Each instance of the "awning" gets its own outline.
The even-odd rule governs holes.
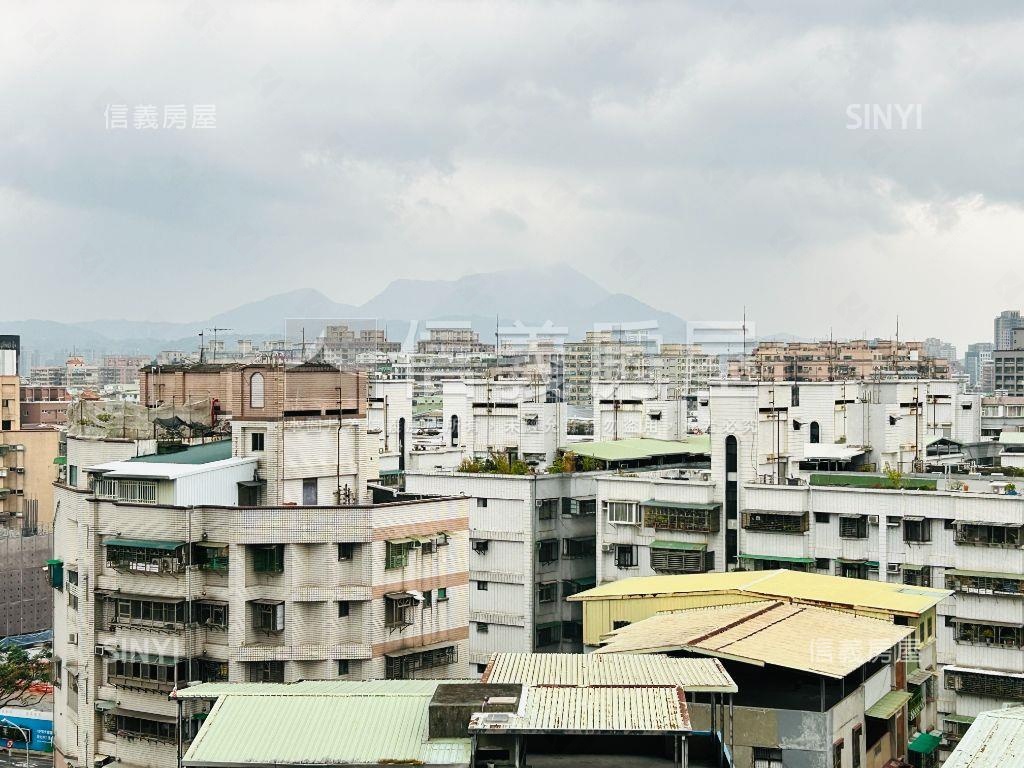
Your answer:
[[[908,571],[922,571],[930,567],[930,566],[921,565],[904,563],[902,565],[902,569]]]
[[[386,599],[397,600],[403,599],[408,597],[412,597],[411,593],[407,591],[398,591],[394,592],[385,593],[384,596]]]
[[[887,720],[892,717],[903,708],[912,697],[911,694],[904,691],[890,691],[869,708],[865,713],[867,716]]]
[[[283,600],[263,598],[258,599],[254,599],[247,601],[254,604],[267,605],[281,605],[285,602]]]
[[[977,578],[986,578],[1019,581],[1024,581],[1024,574],[1018,574],[999,572],[978,571],[951,569],[946,569],[944,576],[957,576]]]
[[[936,750],[940,743],[941,738],[930,733],[920,733],[909,743],[908,748],[910,751],[922,754],[930,754]]]
[[[392,539],[388,539],[386,543],[394,545],[410,543],[417,540],[415,537],[402,537],[404,538]]]
[[[720,508],[721,504],[717,503],[683,502],[667,501],[662,501],[655,499],[650,499],[640,503],[642,507],[658,507],[672,509],[692,510],[713,511]]]
[[[770,561],[785,562],[807,564],[813,564],[816,558],[802,557],[798,557],[771,555],[747,554],[738,554],[739,559],[745,559],[761,561]]]
[[[229,546],[227,543],[222,542],[200,541],[201,542],[196,542],[196,546],[207,548],[221,549],[226,548]]]
[[[261,487],[266,486],[267,482],[265,479],[257,479],[255,480],[251,480],[239,481],[236,485],[243,487]]]
[[[941,716],[944,721],[966,724],[970,724],[974,722],[976,718],[974,717],[951,714],[945,714]]]
[[[908,683],[919,686],[923,684],[932,677],[934,673],[926,669],[919,669],[915,670],[907,675],[907,679]]]
[[[433,644],[414,647],[385,653],[384,657],[395,658],[411,655],[418,653],[427,652],[449,647],[456,645],[456,641],[452,641],[442,642]]]
[[[707,547],[706,543],[681,542],[677,541],[656,540],[651,543],[651,549],[662,549],[692,551],[705,551]]]
[[[880,567],[878,561],[870,561],[863,559],[859,559],[837,558],[837,562],[841,564],[854,565],[866,565],[870,568],[876,568]]]
[[[596,576],[589,577],[583,577],[570,580],[574,585],[583,588],[590,588],[596,586]]]
[[[132,539],[112,538],[103,542],[103,545],[108,547],[112,546],[121,547],[150,549],[166,551],[171,551],[184,546],[186,542],[180,541],[147,540],[141,539]]]
[[[53,458],[53,465],[66,465],[67,461],[67,456],[58,456]]]
[[[921,522],[925,520],[925,517],[923,516],[904,515],[902,519],[906,522]]]
[[[119,650],[111,650],[111,657],[123,661],[173,666],[178,663],[178,659],[173,657]]]

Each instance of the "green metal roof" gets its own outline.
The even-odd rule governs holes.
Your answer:
[[[941,741],[940,737],[929,733],[921,733],[909,743],[908,748],[911,752],[916,752],[922,754],[930,754],[937,749]]]
[[[682,502],[668,501],[662,501],[655,499],[650,499],[642,502],[642,506],[649,507],[659,507],[671,509],[698,510],[711,511],[721,508],[721,503]]]
[[[582,456],[586,456],[603,461],[625,461],[681,454],[695,455],[710,454],[711,444],[710,435],[693,435],[682,441],[675,441],[644,438],[633,438],[619,440],[575,443],[565,446],[561,450]]]
[[[104,541],[104,546],[113,546],[150,549],[166,551],[172,551],[186,544],[182,541],[170,541],[156,540],[134,539],[112,538]]]
[[[685,542],[664,540],[654,540],[650,546],[653,549],[663,549],[693,551],[704,551],[707,547],[706,543]]]
[[[182,451],[134,457],[128,461],[135,462],[171,464],[204,464],[229,459],[232,455],[232,447],[231,440],[220,440],[203,444],[191,446]]]
[[[746,559],[762,561],[793,562],[791,563],[812,564],[815,562],[815,558],[801,557],[795,557],[771,555],[747,554],[738,554],[739,559]]]
[[[949,576],[961,576],[981,578],[990,578],[1020,581],[1024,581],[1024,574],[1016,573],[1018,574],[1001,572],[978,571],[954,569],[946,569],[944,575]]]
[[[969,716],[964,716],[952,714],[943,714],[941,716],[944,721],[956,722],[957,723],[969,724],[974,722],[976,718]]]
[[[381,764],[388,763],[467,765],[471,758],[471,739],[428,739],[428,707],[433,690],[415,695],[379,693],[323,695],[314,694],[280,695],[222,695],[213,707],[183,760],[183,766],[296,765]]]
[[[889,719],[905,705],[911,698],[911,694],[904,691],[890,691],[869,708],[865,713],[868,716],[883,719]]]

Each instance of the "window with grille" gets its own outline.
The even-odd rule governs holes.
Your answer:
[[[157,482],[146,480],[128,480],[122,479],[117,481],[117,500],[127,503],[152,504],[157,504]]]
[[[756,511],[745,511],[742,515],[742,527],[748,530],[767,532],[790,533],[803,533],[809,529],[808,513],[788,514]]]
[[[657,530],[681,531],[686,532],[718,532],[720,528],[720,506],[713,509],[665,507],[653,505],[643,505],[643,526]]]
[[[201,625],[213,629],[226,630],[228,623],[228,603],[224,602],[214,602],[202,601],[194,604],[196,622]]]
[[[409,595],[402,595],[393,597],[385,596],[385,625],[388,630],[401,630],[413,624],[412,614],[413,598]]]
[[[952,672],[947,671],[945,675],[945,687],[950,690],[954,690],[961,694],[979,696],[1014,701],[1024,701],[1024,678],[1002,676],[995,674],[990,675],[964,671]]]
[[[608,501],[603,502],[605,514],[609,523],[614,524],[626,524],[635,525],[639,523],[639,506],[636,502],[618,501]]]
[[[110,661],[107,665],[107,684],[115,687],[147,691],[170,692],[175,687],[176,671],[180,669],[181,675],[185,674],[184,663],[173,659],[164,660],[160,657],[139,656],[134,659],[121,659]]]
[[[408,542],[394,542],[386,541],[385,562],[385,569],[397,569],[406,567],[408,563],[409,553]]]
[[[650,549],[651,569],[658,573],[702,573],[705,569],[705,550],[685,550],[654,548]]]
[[[353,559],[356,545],[351,542],[343,542],[337,544],[337,557],[338,561],[349,561]]]
[[[284,630],[285,607],[284,602],[252,602],[252,627],[256,630],[269,633],[276,633]]]
[[[858,516],[840,516],[840,538],[846,538],[862,539],[868,537],[868,521],[866,515]]]
[[[114,569],[154,573],[178,572],[183,562],[184,552],[182,547],[168,549],[154,545],[153,547],[135,546],[106,545],[106,560],[107,566]]]
[[[566,559],[593,558],[595,550],[596,541],[595,537],[583,537],[579,538],[574,538],[564,539],[562,543],[563,545],[562,555]]]
[[[447,666],[458,662],[458,649],[455,645],[401,656],[385,656],[385,678],[390,679],[411,679],[417,671]]]
[[[955,535],[955,544],[965,545],[1015,548],[1024,543],[1024,538],[1021,527],[975,524],[962,524],[957,527]]]
[[[255,573],[282,573],[284,570],[284,545],[259,545],[252,547],[253,569]]]
[[[956,624],[956,642],[964,644],[987,645],[1009,648],[1019,648],[1024,647],[1024,627],[1017,625],[995,625],[982,623],[960,622]]]
[[[228,679],[228,662],[214,659],[205,658],[193,659],[193,673],[197,675],[197,678],[205,682],[226,682]]]
[[[784,768],[782,758],[782,750],[777,748],[753,747],[753,768]]]
[[[539,603],[552,602],[556,600],[558,595],[558,582],[546,582],[537,585],[537,599]]]
[[[273,683],[284,683],[284,662],[278,661],[264,661],[262,662],[250,662],[248,665],[248,682]]]
[[[107,732],[113,735],[154,741],[166,743],[174,743],[177,739],[176,722],[168,722],[118,714],[109,714],[104,719],[104,725]]]
[[[560,507],[560,498],[552,498],[550,499],[539,500],[537,505],[538,519],[542,521],[546,521],[553,520]]]
[[[931,571],[930,567],[925,567],[918,569],[908,568],[905,566],[903,570],[903,583],[908,585],[931,587]]]
[[[1008,574],[1004,576],[994,575],[990,576],[959,574],[947,574],[945,578],[945,587],[962,593],[983,594],[997,594],[1015,596],[1024,595],[1024,576],[1019,577]]]
[[[185,619],[185,601],[167,601],[132,599],[119,598],[113,601],[114,615],[114,623],[121,625],[134,625],[160,627],[180,627],[184,625]]]
[[[637,567],[638,563],[637,547],[630,545],[617,545],[615,548],[615,563],[617,568],[630,568]]]

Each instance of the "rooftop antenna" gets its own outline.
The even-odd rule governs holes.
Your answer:
[[[218,332],[223,331],[228,331],[232,330],[231,328],[219,327],[214,327],[209,329],[213,332],[214,338],[214,345],[213,347],[212,358],[214,362],[216,357],[217,340],[217,336]]]
[[[205,331],[201,330],[198,334],[200,340],[199,359],[199,364],[203,364],[205,361],[205,347],[204,345]]]
[[[741,379],[747,379],[747,372],[746,368],[747,364],[746,353],[746,332],[747,328],[746,323],[746,308],[744,304],[743,308],[742,331],[741,367]]]

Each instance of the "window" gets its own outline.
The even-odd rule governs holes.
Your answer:
[[[204,682],[226,682],[228,679],[228,663],[224,661],[206,658],[198,658],[193,661],[194,667],[198,674],[198,678]]]
[[[558,561],[559,557],[559,539],[549,539],[538,542],[538,559],[541,564],[546,564]]]
[[[78,482],[78,467],[74,465],[68,465],[68,484],[71,486],[77,486]]]
[[[316,506],[318,502],[317,478],[306,478],[302,480],[302,506]]]
[[[489,586],[489,582],[485,581],[476,581],[476,587],[478,591],[488,591]]]
[[[1024,538],[1021,527],[1016,527],[967,523],[958,526],[955,535],[955,544],[1015,548],[1024,543]]]
[[[251,451],[256,452],[261,452],[265,450],[265,432],[251,432],[250,445]]]
[[[448,599],[447,592],[447,588],[443,587],[437,588],[437,601],[440,602],[447,601]]]
[[[841,766],[842,764],[843,741],[840,739],[833,744],[833,766],[837,768]]]
[[[106,566],[113,569],[155,573],[176,573],[180,571],[183,560],[183,547],[163,542],[152,542],[150,546],[117,544],[106,544]]]
[[[480,554],[486,554],[489,549],[489,540],[474,540],[472,543],[472,548],[475,553]]]
[[[489,624],[484,622],[476,622],[476,629],[477,633],[483,634],[487,634],[489,631]]]
[[[265,403],[265,384],[263,375],[257,372],[252,375],[249,382],[250,386],[250,407],[255,408],[263,408]]]
[[[615,563],[616,567],[621,569],[626,568],[633,568],[638,566],[637,547],[630,545],[617,545],[615,548]]]
[[[248,668],[248,682],[273,683],[284,683],[284,662],[278,661],[264,661],[262,662],[250,662]]]
[[[407,566],[408,562],[408,542],[402,541],[387,541],[385,549],[385,568],[389,570],[403,568]]]
[[[154,626],[162,628],[177,625],[183,625],[185,620],[185,601],[165,601],[120,598],[113,601],[113,623],[120,625]]]
[[[963,695],[973,695],[1010,701],[1024,701],[1024,678],[977,672],[962,671],[952,672],[946,671],[945,676],[945,689],[954,690]]]
[[[350,665],[349,660],[342,659],[337,661],[337,672],[338,676],[347,676],[350,672]]]
[[[852,742],[851,746],[852,768],[860,768],[861,764],[861,746],[863,726],[859,724],[852,728]]]
[[[612,524],[629,524],[634,525],[639,523],[639,506],[636,502],[614,501],[604,501],[603,505],[607,520]]]
[[[284,630],[285,604],[281,602],[272,601],[260,602],[252,601],[252,625],[254,630],[270,633],[280,632]]]
[[[114,660],[107,663],[107,683],[113,687],[169,693],[175,687],[176,671],[185,675],[185,661],[165,660],[161,658],[142,655],[134,655],[128,658]]]
[[[753,768],[783,768],[782,754],[782,750],[777,748],[753,747]]]
[[[478,663],[474,666],[476,667],[476,672],[481,675],[485,673],[487,668],[487,663]]]
[[[400,631],[413,624],[412,613],[413,597],[407,593],[397,593],[385,596],[385,627],[392,631],[396,630]]]
[[[927,587],[931,587],[931,570],[929,566],[919,567],[905,565],[903,569],[903,584]]]
[[[205,601],[195,603],[194,607],[196,623],[212,629],[226,630],[228,625],[228,603],[224,602]]]
[[[802,533],[807,531],[809,527],[807,513],[788,513],[753,511],[743,511],[742,516],[742,527],[748,530],[767,532],[786,533]]]
[[[479,508],[486,508],[488,504],[488,498],[479,498],[479,496],[476,500],[476,506]]]
[[[829,524],[831,517],[829,513],[819,512],[814,512],[814,522],[817,524]]]
[[[537,647],[542,647],[555,644],[560,642],[561,621],[548,624],[540,625],[536,628],[536,643]]]
[[[542,521],[548,521],[553,520],[560,507],[560,498],[553,498],[551,499],[538,500],[537,504],[538,514],[538,519]]]
[[[791,388],[791,405],[794,407],[798,407],[800,404],[800,392],[799,385],[793,384]]]
[[[422,594],[423,594],[423,600],[420,606],[424,609],[432,608],[433,602],[433,594],[431,590],[424,590]]]
[[[815,569],[828,571],[831,567],[831,563],[830,559],[826,558],[815,558]]]
[[[349,601],[338,601],[337,605],[338,609],[338,618],[347,618],[350,614],[350,605]]]
[[[252,547],[253,565],[253,571],[256,573],[283,573],[284,569],[284,544],[277,544],[275,545],[256,545]]]
[[[619,620],[617,621],[613,621],[612,626],[614,631],[625,627],[630,625],[632,622],[625,620]]]
[[[459,416],[452,414],[450,422],[451,427],[450,431],[451,435],[450,440],[452,448],[458,446],[459,434]]]
[[[1012,574],[952,573],[947,572],[945,578],[946,588],[954,590],[958,592],[974,594],[993,594],[1019,596],[1024,594],[1024,577]]]
[[[931,521],[923,518],[916,518],[906,517],[903,524],[904,530],[904,540],[909,543],[927,543],[931,541]]]
[[[562,556],[567,559],[591,558],[595,555],[596,541],[595,537],[581,537],[579,538],[571,538],[562,540]]]
[[[840,538],[848,538],[863,539],[868,537],[867,516],[863,515],[850,516],[848,515],[840,515]]]
[[[658,548],[652,546],[650,550],[651,568],[657,573],[699,573],[704,572],[704,562],[705,553],[703,549],[684,550],[680,549]]]
[[[818,422],[812,421],[809,426],[809,442],[813,444],[820,443],[820,427]]]
[[[959,622],[956,626],[955,638],[957,643],[964,644],[997,646],[1001,647],[1018,649],[1024,647],[1024,627],[1019,625],[1013,626],[994,625],[970,622]]]
[[[338,561],[350,561],[354,558],[355,544],[351,542],[337,543],[337,557]]]
[[[177,732],[175,722],[156,721],[137,717],[118,714],[113,714],[104,717],[104,725],[107,732],[114,735],[148,740],[166,743],[174,743],[177,739]]]
[[[540,603],[553,602],[557,599],[558,593],[558,586],[557,582],[545,582],[537,585],[537,601]]]

